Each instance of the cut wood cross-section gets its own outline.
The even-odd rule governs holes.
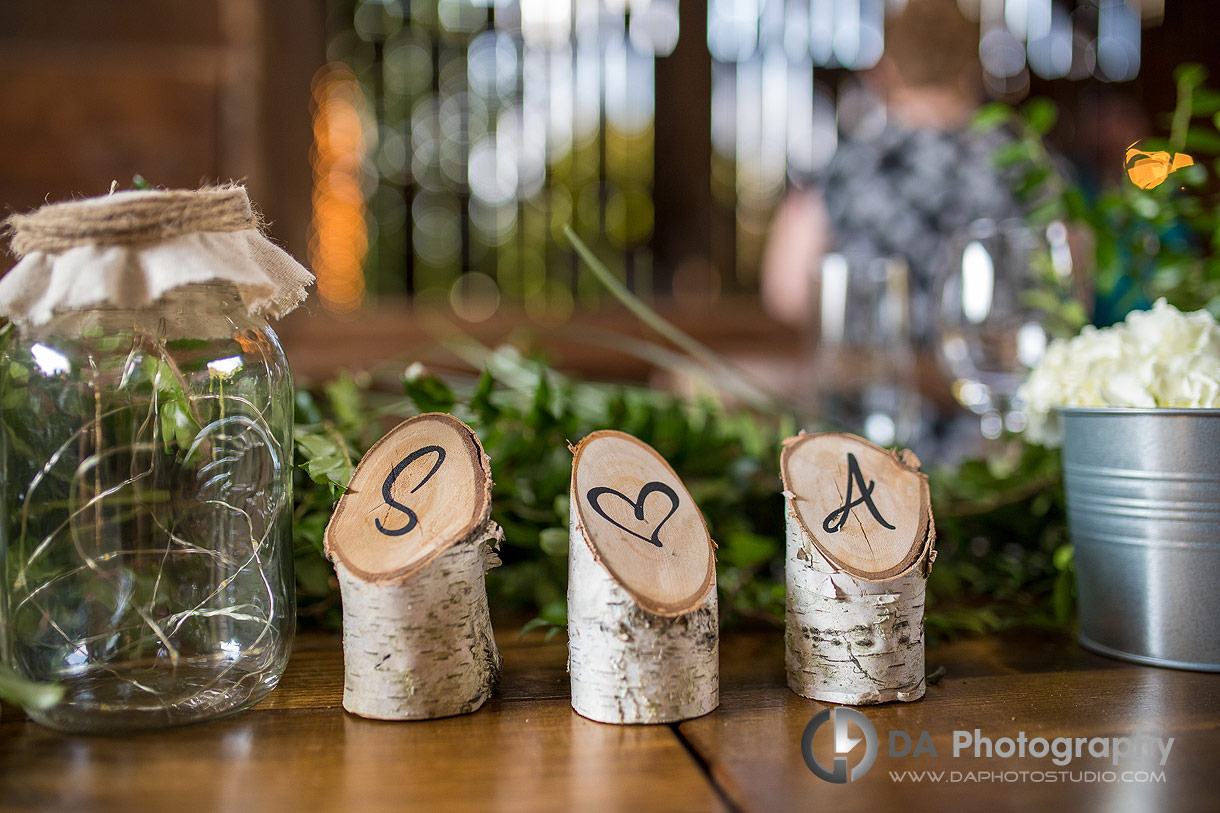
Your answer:
[[[829,433],[788,438],[781,455],[781,471],[785,487],[787,531],[786,568],[786,660],[789,686],[799,695],[829,702],[858,705],[919,699],[925,691],[923,618],[926,580],[934,555],[935,533],[927,481],[913,452],[890,452],[853,435]]]
[[[364,717],[390,720],[435,718],[474,711],[487,699],[500,674],[501,658],[492,633],[484,577],[487,569],[499,563],[494,551],[504,534],[490,518],[492,481],[489,462],[476,435],[464,423],[446,414],[428,413],[406,420],[374,445],[362,459],[326,530],[325,547],[338,575],[342,597],[345,671],[344,708]]]
[[[701,716],[718,706],[719,646],[714,547],[702,516],[681,480],[655,450],[630,435],[605,429],[588,435],[574,450],[572,481],[568,601],[569,659],[573,708],[584,717],[606,723],[664,723]]]

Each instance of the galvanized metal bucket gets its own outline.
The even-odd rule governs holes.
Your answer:
[[[1145,664],[1205,671],[1220,671],[1220,614],[1215,607],[1220,588],[1220,409],[1065,408],[1059,411],[1064,431],[1063,457],[1070,531],[1075,550],[1081,644],[1100,653]]]

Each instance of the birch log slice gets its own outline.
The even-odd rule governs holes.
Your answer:
[[[606,723],[662,723],[702,716],[718,706],[718,632],[714,547],[702,516],[681,480],[655,450],[628,434],[605,430],[590,434],[575,448],[572,479],[568,603],[569,653],[573,708],[583,716]]]
[[[489,462],[474,431],[452,416],[430,412],[405,421],[374,445],[360,462],[326,529],[325,547],[336,568],[342,596],[345,670],[344,707],[351,713],[379,719],[424,719],[471,712],[484,703],[498,678],[501,665],[490,622],[484,579],[486,569],[499,563],[493,550],[504,534],[490,519],[492,482]]]
[[[857,705],[919,699],[925,692],[923,620],[926,577],[934,556],[935,536],[927,478],[919,470],[919,461],[911,452],[892,453],[853,435],[830,433],[789,438],[781,455],[781,471],[786,490],[787,548],[786,660],[789,686],[798,694],[824,701]]]

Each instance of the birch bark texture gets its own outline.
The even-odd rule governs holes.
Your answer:
[[[325,548],[339,578],[343,610],[344,708],[355,715],[386,720],[430,719],[472,712],[483,704],[499,679],[502,661],[491,627],[485,583],[485,571],[500,563],[495,551],[504,534],[490,518],[492,481],[489,461],[474,431],[457,419],[442,413],[426,413],[405,421],[376,443],[362,459],[326,530]]]
[[[834,433],[802,435],[785,440],[780,462],[786,501],[786,668],[789,688],[801,696],[838,704],[859,705],[918,700],[926,692],[923,624],[926,580],[935,556],[935,530],[926,475],[919,471],[919,460],[911,451],[891,452],[853,435]]]
[[[716,708],[719,701],[719,639],[714,547],[703,518],[683,483],[666,461],[648,445],[625,433],[605,429],[588,435],[574,450],[571,496],[568,602],[569,664],[573,710],[586,718],[612,724],[651,724],[672,722],[702,716]]]

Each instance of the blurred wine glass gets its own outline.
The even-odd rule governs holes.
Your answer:
[[[937,329],[937,356],[951,378],[953,394],[960,404],[979,416],[982,436],[990,441],[1000,437],[1005,428],[1016,433],[1024,429],[1024,416],[1015,400],[1016,391],[1030,368],[1040,360],[1048,343],[1043,312],[1029,303],[1028,295],[1036,286],[1035,258],[1041,249],[1041,237],[1018,221],[977,220],[954,235],[949,242],[939,280],[939,319]]]
[[[836,252],[824,256],[814,289],[815,336],[817,344],[814,356],[815,403],[821,417],[883,446],[913,446],[921,435],[923,402],[919,393],[911,331],[908,267],[903,259]]]

